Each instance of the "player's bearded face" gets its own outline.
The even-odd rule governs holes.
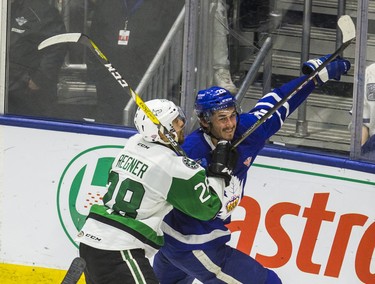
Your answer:
[[[210,131],[214,137],[230,141],[233,139],[237,123],[237,113],[235,109],[235,107],[231,107],[221,110],[219,110],[213,113],[210,119],[211,123],[211,127]]]

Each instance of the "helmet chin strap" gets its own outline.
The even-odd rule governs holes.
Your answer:
[[[159,134],[160,138],[161,138],[159,142],[162,144],[166,145],[170,145],[171,144],[167,138],[163,135],[162,131],[164,128],[162,125],[159,131]],[[176,132],[172,132],[173,138],[177,143],[179,142],[178,139],[178,134]]]
[[[218,141],[222,140],[221,139],[215,136],[210,132],[206,133],[212,138],[216,139]]]
[[[211,133],[211,123],[208,118],[203,117],[199,117],[201,118],[198,118],[200,122],[200,127],[203,131],[205,133],[211,137],[212,138],[217,139],[215,140],[220,141],[220,139]],[[206,127],[203,125],[205,124],[209,125]]]
[[[220,141],[220,138],[219,138],[212,134],[211,130],[209,129],[212,127],[204,127],[201,125],[202,130],[208,135],[212,138],[217,139],[215,140]],[[212,124],[210,123],[212,122],[208,122],[208,125]]]

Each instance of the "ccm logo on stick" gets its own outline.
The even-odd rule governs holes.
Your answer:
[[[122,78],[122,77],[112,65],[113,64],[104,64],[105,66],[108,70],[113,76],[120,84],[122,87],[126,87],[128,86],[127,82],[123,79]]]

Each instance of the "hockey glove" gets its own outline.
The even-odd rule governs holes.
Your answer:
[[[315,77],[319,86],[323,85],[326,82],[331,79],[340,80],[341,75],[345,74],[350,70],[351,65],[349,61],[340,57],[337,57],[318,73],[316,77]],[[316,59],[312,59],[304,63],[302,67],[302,73],[306,75],[310,74],[318,68],[323,62],[327,60],[330,54],[321,57]]]
[[[211,162],[207,169],[207,176],[219,177],[225,179],[225,185],[228,186],[230,182],[232,172],[236,164],[238,158],[238,154],[235,148],[232,151],[230,142],[223,140],[218,142],[216,147],[211,154],[212,155]]]

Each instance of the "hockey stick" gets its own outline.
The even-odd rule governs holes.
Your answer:
[[[61,284],[76,284],[79,280],[86,266],[86,263],[84,259],[80,257],[76,257],[72,262]]]
[[[117,81],[124,89],[128,88],[130,95],[134,100],[137,105],[141,108],[149,119],[157,126],[159,130],[163,130],[162,132],[166,137],[171,144],[175,151],[180,155],[186,157],[186,154],[177,141],[174,140],[172,133],[165,128],[151,110],[147,106],[138,94],[132,89],[121,75],[113,66],[110,62],[91,39],[87,35],[80,33],[66,33],[53,36],[41,42],[38,47],[39,50],[55,44],[64,43],[79,43],[89,48],[92,52],[96,54],[100,62],[105,66],[108,71]]]
[[[332,61],[343,51],[350,45],[355,38],[355,27],[353,22],[349,15],[344,15],[339,18],[338,22],[338,26],[342,32],[343,38],[343,42],[339,48],[332,54],[313,72],[306,77],[306,79],[297,86],[287,95],[275,105],[248,129],[242,134],[242,136],[232,143],[232,149],[237,147],[242,141],[252,133],[264,122],[284,104],[288,100],[299,91],[315,77],[322,70]]]

